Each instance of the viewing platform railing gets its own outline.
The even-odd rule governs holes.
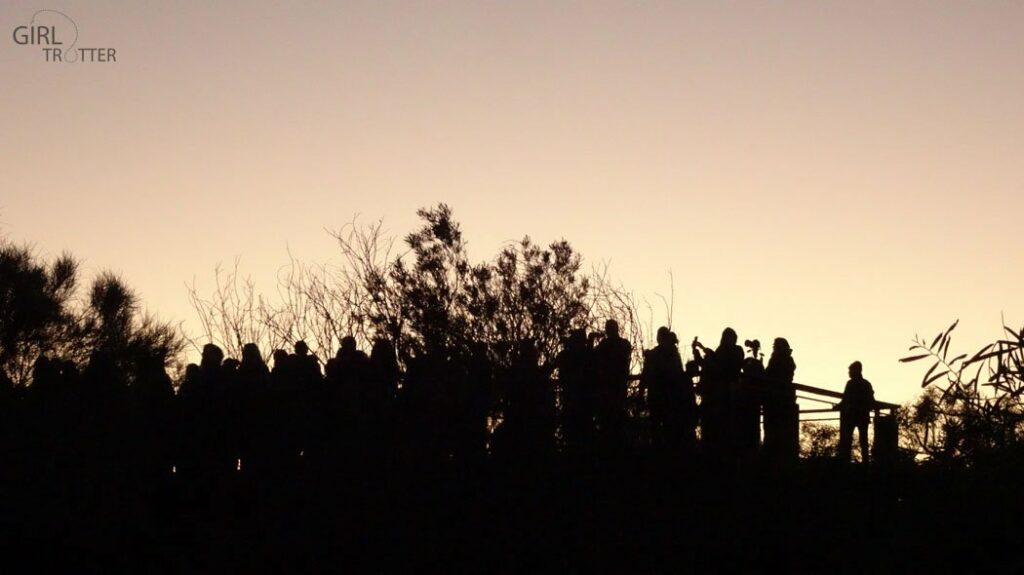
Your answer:
[[[796,392],[797,405],[801,400],[823,404],[829,406],[818,408],[800,408],[797,413],[797,420],[791,424],[799,429],[801,422],[840,422],[840,409],[838,405],[844,396],[841,392],[819,387],[793,382],[792,387]],[[875,399],[871,415],[873,442],[872,453],[876,460],[883,460],[895,456],[898,446],[898,422],[896,412],[900,405]],[[631,395],[637,394],[640,375],[631,375],[629,378]]]

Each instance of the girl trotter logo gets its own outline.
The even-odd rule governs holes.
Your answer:
[[[78,25],[72,18],[60,11],[42,8],[33,14],[29,24],[15,27],[12,34],[15,44],[23,46],[33,46],[41,48],[45,62],[78,63],[111,63],[116,62],[116,50],[112,48],[76,47],[79,37]]]

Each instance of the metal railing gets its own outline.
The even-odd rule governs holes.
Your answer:
[[[829,407],[798,409],[798,421],[792,423],[797,427],[804,422],[837,422],[841,420],[839,403],[843,398],[843,393],[834,390],[793,382],[790,387],[797,392],[796,399],[819,403]],[[875,399],[871,415],[874,440],[874,450],[877,457],[886,458],[896,453],[898,440],[898,426],[896,411],[900,405]],[[641,375],[630,375],[629,380],[631,393],[636,391]],[[772,393],[768,389],[761,388],[763,393]],[[821,417],[832,414],[834,417]]]

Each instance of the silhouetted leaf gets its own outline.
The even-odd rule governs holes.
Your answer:
[[[938,334],[930,345],[929,348],[934,350],[939,342],[943,337],[945,333],[942,333]]]
[[[946,402],[951,396],[953,390],[952,386],[948,386],[942,390],[939,400],[941,402]],[[923,388],[926,385],[922,385]]]
[[[959,322],[959,319],[956,319],[944,333],[947,336],[956,328]]]
[[[907,363],[917,361],[931,356],[931,354],[922,354],[906,357],[899,359],[899,362]]]
[[[991,343],[978,350],[973,357],[964,364],[966,365],[972,364],[980,360],[981,356],[993,347]]]
[[[998,357],[1004,355],[1009,352],[1009,350],[1001,349],[998,350],[980,354],[971,359],[968,363],[969,364],[985,360],[994,357]]]
[[[927,386],[930,382],[929,377],[939,366],[940,364],[938,361],[932,365],[926,373],[923,379],[922,388]]]
[[[927,386],[938,379],[945,375],[949,373],[948,370],[945,370],[936,374],[925,380],[923,384],[922,383],[922,388]]]

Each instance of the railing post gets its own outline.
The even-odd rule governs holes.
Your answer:
[[[874,444],[872,450],[872,457],[877,464],[886,465],[892,464],[895,461],[898,449],[898,425],[895,413],[891,411],[889,414],[882,415],[876,409],[874,421]]]
[[[789,460],[795,460],[799,459],[800,451],[800,413],[799,404],[794,401],[786,405],[785,431],[783,438],[783,457]]]

